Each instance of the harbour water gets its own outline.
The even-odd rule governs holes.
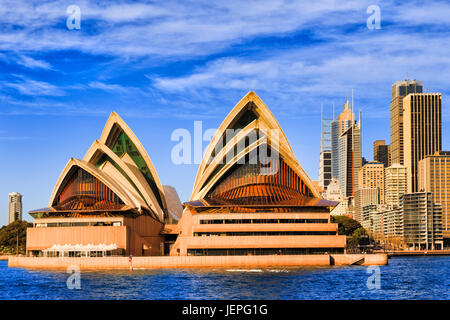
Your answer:
[[[450,299],[450,256],[396,257],[390,259],[388,265],[379,267],[379,289],[372,284],[368,287],[367,283],[378,271],[370,267],[361,266],[301,268],[227,269],[177,269],[118,271],[82,271],[80,275],[81,289],[68,289],[67,282],[70,274],[60,271],[47,271],[16,268],[8,268],[7,261],[0,261],[0,299],[86,299],[90,300],[101,299],[339,299]]]

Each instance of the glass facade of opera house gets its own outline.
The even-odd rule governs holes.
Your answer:
[[[270,111],[254,92],[249,92],[231,111],[220,126],[206,151],[195,180],[191,199],[182,206],[173,188],[162,185],[145,150],[126,124],[114,113],[110,116],[100,139],[95,142],[82,160],[71,159],[58,180],[47,208],[29,212],[35,219],[33,228],[28,229],[27,250],[29,255],[66,256],[135,255],[174,255],[178,256],[195,255],[299,255],[345,253],[346,238],[337,234],[337,225],[330,223],[330,211],[337,203],[322,199],[295,157],[287,139]],[[112,250],[97,250],[107,248]]]

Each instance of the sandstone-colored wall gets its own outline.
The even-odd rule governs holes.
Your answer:
[[[325,235],[321,236],[313,235],[290,235],[281,237],[271,236],[254,236],[204,237],[181,237],[181,239],[186,248],[259,248],[344,248],[346,239],[345,236],[339,236]]]
[[[224,213],[202,213],[193,215],[193,223],[198,224],[200,220],[205,219],[327,219],[329,223],[330,215],[328,212],[309,212],[295,212],[283,213],[279,212],[275,213],[271,212],[245,213],[232,213],[228,212]],[[186,208],[185,212],[190,210]]]
[[[161,254],[160,249],[160,245],[164,240],[160,233],[165,225],[144,214],[135,218],[128,217],[106,218],[60,218],[36,219],[34,223],[65,222],[84,222],[107,221],[121,221],[123,225],[117,226],[51,227],[27,228],[27,250],[42,250],[57,244],[63,245],[68,244],[74,245],[79,244],[86,245],[91,243],[94,244],[115,244],[120,248],[124,248],[127,254],[151,256]]]
[[[384,265],[388,264],[388,258],[387,254],[338,254],[334,255],[331,255],[332,261],[334,258],[334,265],[350,265],[364,258],[362,265]]]
[[[129,237],[128,239],[127,254],[132,254],[135,256],[157,256],[161,254],[160,245],[165,239],[160,234],[165,226],[161,223],[148,216],[142,215],[135,218],[124,217],[124,224],[128,227]]]
[[[49,248],[55,244],[61,244],[59,245],[69,244],[74,245],[79,244],[83,245],[92,244],[110,244],[115,243],[120,248],[127,248],[127,228],[124,226],[104,226],[100,227],[92,226],[88,226],[84,227],[58,227],[36,228],[27,228],[27,250],[40,250]]]
[[[179,234],[177,239],[170,252],[170,256],[186,256],[189,249],[248,248],[346,248],[346,237],[341,235],[288,235],[280,237],[270,236],[247,236],[201,237],[193,236],[193,232],[235,232],[244,231],[248,232],[265,231],[331,231],[336,232],[338,227],[336,223],[307,223],[241,224],[200,224],[200,220],[205,219],[312,219],[326,219],[329,221],[329,212],[314,212],[278,213],[216,213],[212,214],[208,213],[196,213],[188,208],[186,208],[179,222]]]
[[[269,231],[273,232],[284,231],[323,231],[336,232],[338,228],[337,224],[330,224],[332,223],[324,224],[320,223],[310,224],[297,224],[291,223],[293,224],[201,224],[193,226],[193,232],[238,232],[242,231],[249,232],[256,232],[260,231],[265,232]]]
[[[140,268],[149,269],[174,268],[227,268],[231,267],[242,268],[287,267],[310,266],[326,266],[330,265],[330,255],[292,255],[278,256],[272,255],[270,256],[184,256],[138,257],[133,257],[133,266],[135,270]],[[70,266],[79,266],[81,270],[94,269],[129,269],[128,257],[73,258],[17,257],[10,257],[9,262],[9,267],[19,267],[41,269],[66,269]],[[377,254],[375,255],[332,255],[337,265],[345,265],[347,261],[349,264],[361,257],[365,258],[364,266],[372,263],[377,265],[382,264],[387,264],[387,256],[383,254]]]

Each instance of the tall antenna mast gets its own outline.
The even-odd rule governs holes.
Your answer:
[[[323,129],[324,131],[323,124],[323,102],[321,105],[321,141],[320,152],[324,151],[323,150]]]
[[[354,92],[352,87],[351,107],[352,113],[352,127],[356,122],[354,111]],[[355,130],[352,130],[352,142],[353,140],[353,131]],[[353,145],[353,142],[352,143]]]
[[[363,110],[359,109],[359,126],[361,130],[362,116],[362,111]]]
[[[352,196],[353,196],[355,192],[354,188],[355,188],[355,154],[354,131],[356,127],[355,122],[354,116],[355,118],[354,111],[354,96],[353,87],[352,89],[352,107],[351,105],[352,111],[352,121],[351,125],[352,133],[351,131],[352,139],[352,144],[351,142],[352,148],[351,152],[352,158],[352,171],[351,169],[352,175]]]

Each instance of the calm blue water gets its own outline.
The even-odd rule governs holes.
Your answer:
[[[315,268],[275,269],[255,269],[251,270],[225,269],[192,270],[184,269],[159,270],[155,271],[145,270],[125,271],[81,272],[81,290],[68,290],[66,284],[69,274],[64,272],[46,271],[39,271],[7,267],[7,261],[0,261],[0,299],[181,299],[446,299],[450,299],[450,256],[439,257],[395,257],[389,260],[389,265],[380,267],[380,289],[368,290],[366,283],[371,274],[367,273],[368,267],[359,266]]]

